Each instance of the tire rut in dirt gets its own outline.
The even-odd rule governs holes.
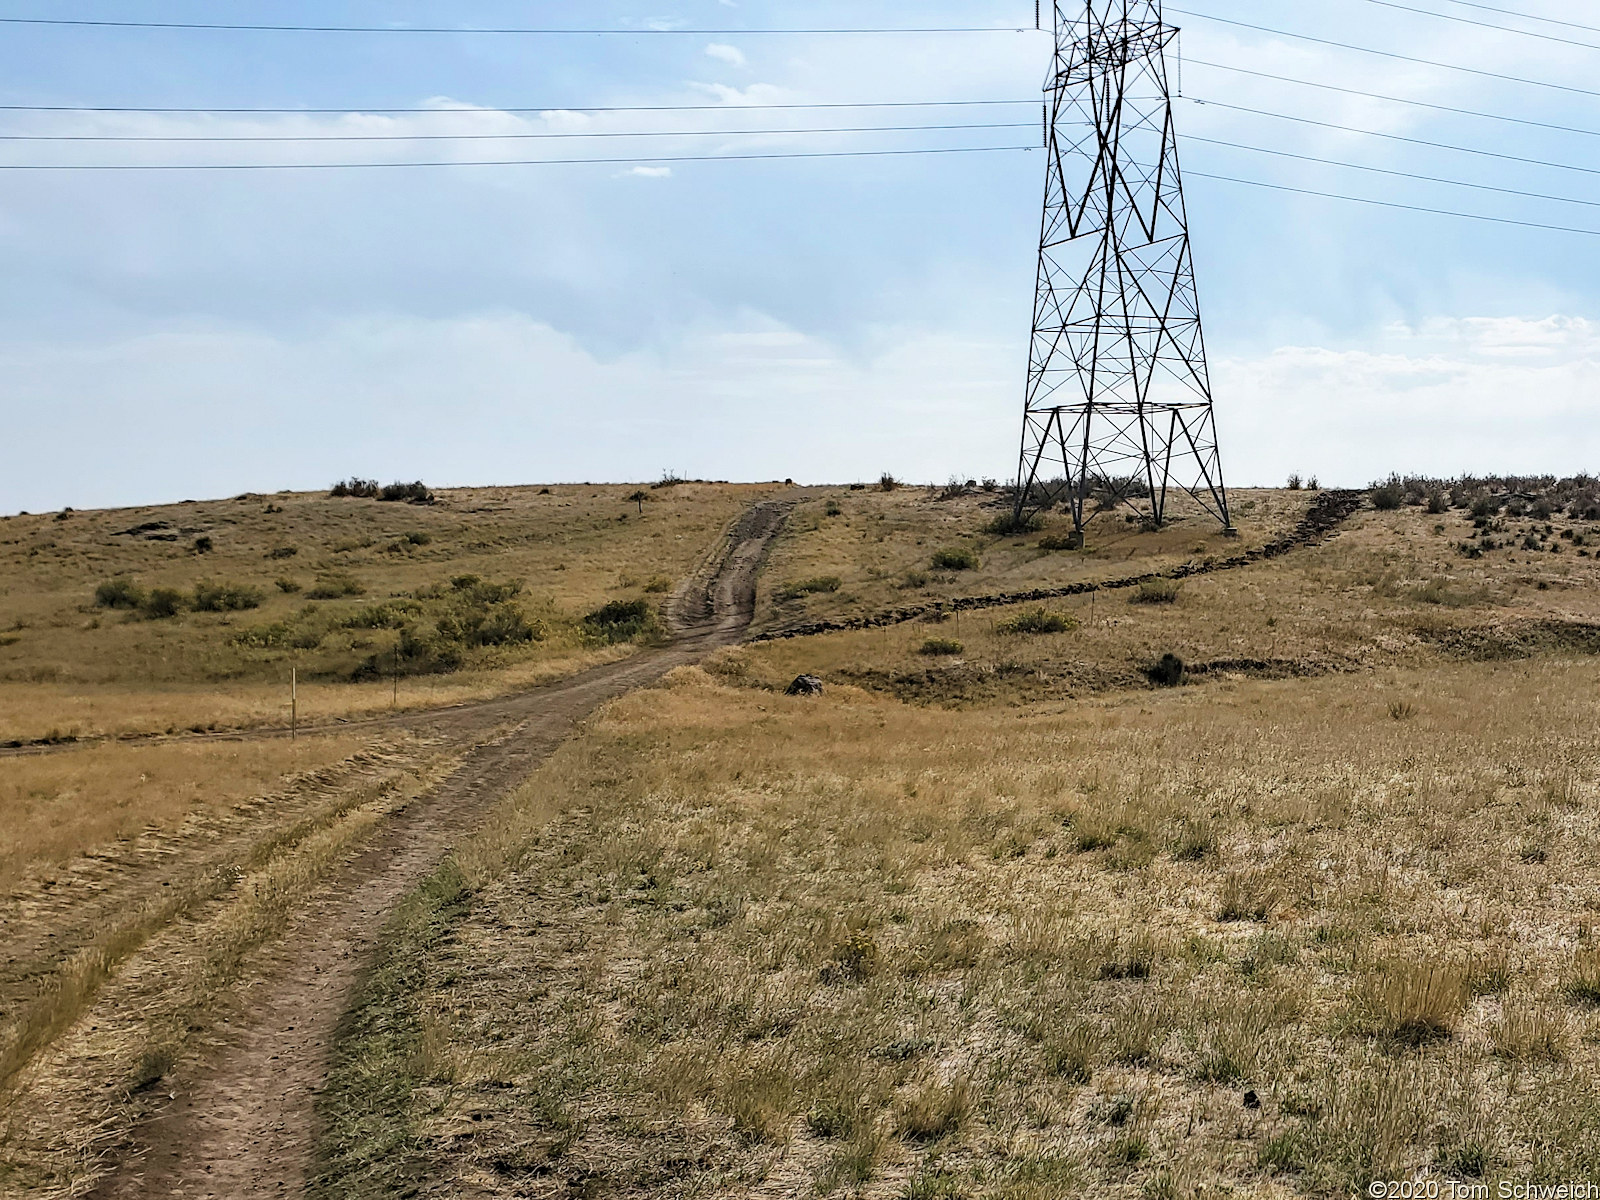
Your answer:
[[[689,626],[673,644],[478,711],[500,721],[517,714],[523,721],[509,736],[477,748],[446,781],[412,804],[348,864],[339,882],[312,901],[295,929],[278,944],[241,1001],[252,1016],[246,1028],[234,1029],[222,1052],[173,1092],[168,1106],[138,1131],[138,1145],[91,1194],[109,1200],[159,1195],[242,1200],[303,1192],[315,1144],[314,1097],[326,1075],[335,1032],[387,915],[483,817],[600,705],[739,640],[753,613],[756,573],[792,505],[768,501],[747,511],[685,590],[690,598],[678,619]],[[464,726],[466,713],[449,713],[427,723],[430,734]]]

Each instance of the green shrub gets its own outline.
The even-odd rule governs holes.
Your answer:
[[[1156,578],[1142,582],[1130,598],[1130,603],[1143,604],[1172,604],[1176,602],[1183,586],[1179,581],[1166,578]]]
[[[642,599],[613,601],[585,616],[583,623],[591,638],[610,644],[649,639],[659,636],[661,631],[659,617],[649,601]]]
[[[1073,533],[1048,535],[1040,540],[1039,549],[1049,552],[1068,551],[1082,549],[1082,534]]]
[[[1078,628],[1079,622],[1070,615],[1038,607],[1022,611],[1015,616],[999,624],[998,631],[1004,634],[1017,635],[1051,634],[1069,632]]]
[[[227,583],[202,582],[196,585],[192,602],[194,609],[201,612],[229,612],[249,610],[260,607],[263,599],[261,591],[247,585]]]
[[[285,545],[272,548],[266,556],[269,560],[278,561],[285,560],[297,556],[299,552],[298,547]]]
[[[1400,509],[1406,500],[1407,490],[1398,475],[1391,475],[1388,480],[1380,484],[1374,484],[1368,492],[1375,508],[1381,511],[1392,511]]]
[[[420,505],[426,505],[435,503],[435,495],[420,480],[410,483],[396,482],[385,486],[380,490],[377,499],[386,502],[403,502]]]
[[[345,572],[326,572],[318,576],[314,586],[307,594],[308,598],[316,600],[331,600],[363,595],[366,591],[365,586],[353,576]]]
[[[671,580],[663,576],[654,576],[643,585],[643,591],[648,594],[663,594],[671,591],[672,585]]]
[[[275,585],[280,592],[286,594],[296,594],[302,590],[302,585],[296,580],[289,578],[281,578],[276,581]]]
[[[145,595],[133,580],[124,578],[111,580],[101,583],[95,590],[95,604],[101,608],[122,609],[135,609],[141,607],[145,601]]]
[[[811,594],[837,592],[842,585],[842,580],[836,576],[823,576],[788,584],[779,590],[777,598],[782,601],[792,600]]]
[[[1035,532],[1043,528],[1043,515],[1035,513],[1019,518],[1014,511],[1008,511],[997,516],[986,525],[985,530],[990,534],[1003,537]]]
[[[979,568],[980,560],[976,552],[970,549],[957,547],[939,550],[932,557],[931,564],[934,569],[945,570],[971,570]]]
[[[211,553],[214,549],[214,540],[206,534],[196,538],[193,544],[193,551],[197,554],[206,554]]]
[[[182,612],[186,604],[186,598],[182,592],[171,588],[155,588],[145,597],[140,606],[141,613],[147,619],[156,620],[174,618]]]
[[[926,640],[920,649],[921,654],[929,656],[956,656],[964,653],[964,645],[960,641],[944,638],[931,638]]]
[[[882,492],[891,492],[897,490],[901,485],[899,480],[889,472],[884,472],[881,476],[878,484],[879,488]]]
[[[1154,665],[1146,669],[1145,674],[1154,685],[1162,687],[1176,687],[1184,681],[1185,665],[1180,657],[1168,652]]]
[[[376,499],[380,493],[380,484],[375,480],[363,480],[356,476],[348,480],[336,483],[330,491],[330,496],[336,498],[369,498]]]

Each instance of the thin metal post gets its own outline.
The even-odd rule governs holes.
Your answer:
[[[297,667],[291,667],[291,741],[297,741]]]

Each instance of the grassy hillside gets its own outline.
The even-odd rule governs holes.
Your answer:
[[[660,602],[742,509],[770,488],[685,484],[644,490],[631,486],[472,489],[440,492],[431,505],[287,493],[155,508],[10,517],[0,521],[0,741],[278,723],[286,718],[291,665],[304,681],[302,714],[311,720],[389,708],[392,688],[372,676],[403,675],[402,704],[424,707],[504,690],[626,651],[609,631],[585,625],[583,617],[612,600]]]
[[[1127,694],[1065,709],[918,708],[843,687],[810,701],[730,687],[692,669],[667,691],[632,696],[557,757],[407,915],[359,1009],[325,1105],[327,1196],[388,1196],[423,1178],[442,1196],[552,1182],[598,1194],[851,1195],[882,1197],[1341,1196],[1377,1177],[1560,1181],[1600,1173],[1600,954],[1590,881],[1597,869],[1595,663],[1537,660],[1308,681],[1251,681]]]

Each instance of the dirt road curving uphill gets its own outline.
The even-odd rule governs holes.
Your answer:
[[[137,1197],[207,1197],[235,1200],[298,1195],[304,1187],[315,1139],[313,1099],[326,1074],[335,1030],[385,916],[483,816],[598,706],[740,639],[753,614],[757,571],[792,505],[770,500],[750,509],[673,598],[668,611],[677,636],[671,644],[533,692],[468,709],[418,715],[429,730],[467,737],[517,722],[510,734],[477,747],[454,773],[393,819],[323,893],[312,899],[294,931],[281,942],[243,998],[249,1027],[236,1029],[212,1062],[178,1084],[168,1107],[136,1132],[136,1143],[91,1195],[112,1200]]]

